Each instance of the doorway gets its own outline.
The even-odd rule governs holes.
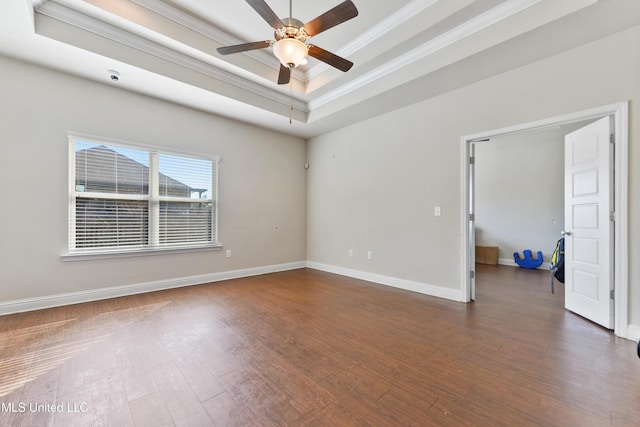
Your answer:
[[[462,260],[463,266],[462,289],[464,301],[469,302],[475,300],[475,202],[474,167],[473,155],[476,143],[483,141],[558,127],[572,126],[580,122],[584,123],[608,116],[613,118],[613,129],[615,133],[613,176],[615,183],[613,187],[615,219],[614,244],[611,248],[611,255],[616,254],[612,264],[614,291],[614,331],[617,336],[627,337],[628,329],[628,284],[627,275],[628,267],[627,234],[627,198],[628,176],[627,157],[628,147],[628,104],[625,102],[543,120],[466,136],[461,138],[461,174],[463,178],[461,231],[462,241]]]

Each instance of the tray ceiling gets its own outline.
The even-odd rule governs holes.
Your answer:
[[[215,48],[226,45],[273,39],[273,29],[243,0],[4,0],[0,10],[0,53],[181,104],[304,137],[311,137],[422,100],[578,45],[638,23],[640,12],[636,0],[438,0],[354,1],[359,11],[358,16],[310,39],[312,43],[353,61],[355,65],[349,72],[343,73],[313,58],[292,73],[292,84],[276,85],[279,65],[270,48],[225,56],[219,55]],[[342,0],[293,0],[293,16],[305,23],[338,4]],[[270,7],[282,18],[289,16],[289,2],[285,0],[266,0]],[[110,80],[109,69],[120,73],[119,81]]]

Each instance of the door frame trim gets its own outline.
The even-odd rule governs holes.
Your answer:
[[[615,137],[614,156],[614,198],[615,220],[613,249],[614,253],[614,277],[613,281],[614,293],[614,332],[617,336],[632,339],[629,335],[628,312],[629,291],[628,280],[628,156],[629,101],[625,101],[591,109],[498,129],[491,130],[461,137],[460,161],[461,187],[461,210],[460,225],[461,247],[461,289],[464,302],[470,302],[472,281],[469,272],[475,269],[470,262],[472,258],[468,231],[470,207],[470,196],[474,190],[470,185],[469,156],[471,144],[483,140],[543,129],[550,127],[609,116],[614,116]]]

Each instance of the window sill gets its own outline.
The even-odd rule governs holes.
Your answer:
[[[210,251],[219,251],[224,247],[220,244],[213,244],[204,246],[180,246],[164,248],[139,248],[127,250],[111,250],[103,251],[81,252],[69,252],[61,255],[61,259],[65,262],[117,258],[122,258],[137,257],[153,255],[162,255],[182,253]]]

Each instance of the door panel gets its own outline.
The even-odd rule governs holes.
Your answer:
[[[598,275],[578,270],[574,270],[573,278],[574,278],[573,288],[573,292],[577,295],[587,298],[597,303],[599,297],[598,288],[599,284],[599,280]]]
[[[565,229],[567,233],[565,237],[565,308],[608,328],[613,328],[613,302],[610,298],[610,288],[613,284],[609,254],[611,248],[612,224],[609,218],[611,207],[610,195],[612,195],[610,174],[611,166],[609,117],[605,117],[570,134],[565,137]]]
[[[584,196],[598,193],[598,187],[597,170],[589,170],[577,173],[573,176],[573,196]]]
[[[585,263],[595,265],[599,263],[598,256],[598,239],[580,238],[574,238],[574,247],[573,260],[576,262]]]

